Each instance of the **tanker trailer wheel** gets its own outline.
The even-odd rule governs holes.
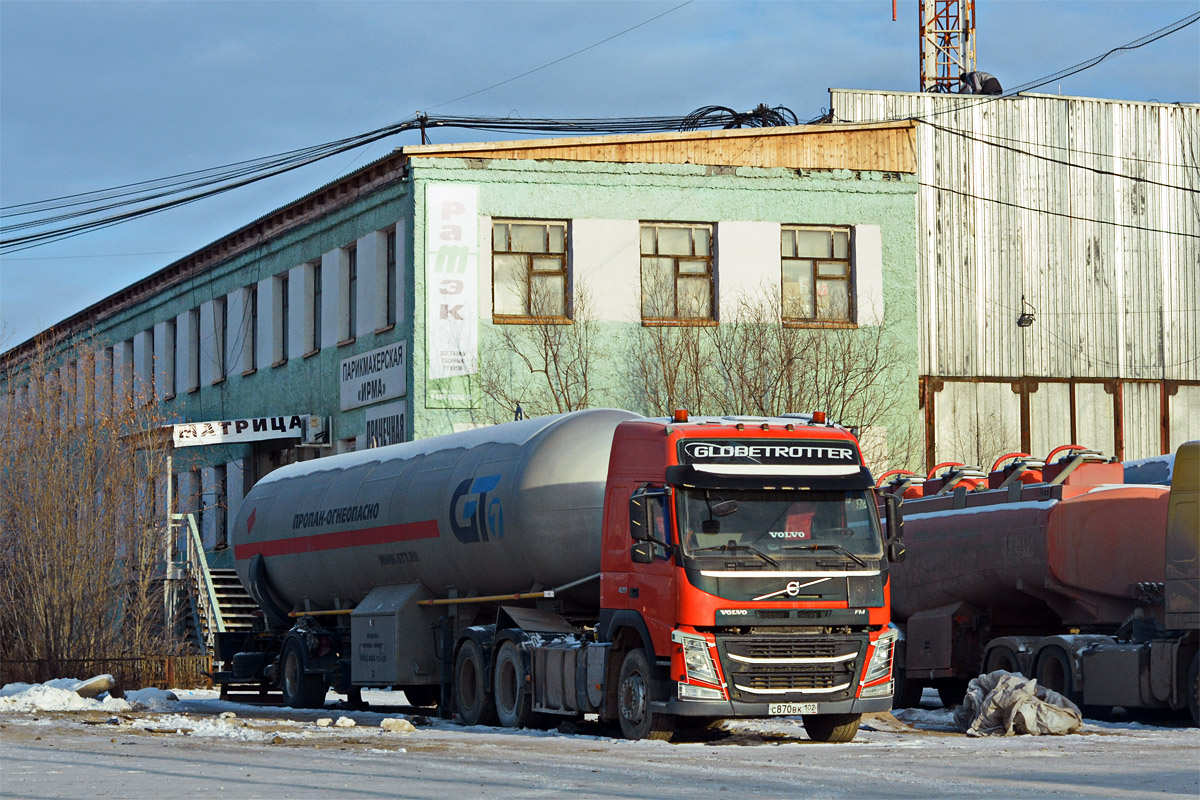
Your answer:
[[[853,741],[859,728],[861,714],[844,714],[814,715],[804,714],[802,719],[805,730],[811,740],[816,742],[833,743],[843,743]]]
[[[454,696],[455,710],[464,725],[495,725],[497,721],[495,709],[486,679],[487,673],[486,664],[481,647],[475,640],[467,639],[462,643],[455,661],[454,678]]]
[[[424,684],[420,685],[407,685],[402,689],[409,705],[415,707],[427,707],[437,705],[440,699],[441,686],[434,684]]]
[[[493,693],[496,711],[500,724],[505,727],[514,728],[530,727],[533,717],[529,675],[517,645],[512,641],[505,641],[500,646],[495,663]]]
[[[328,688],[322,676],[307,674],[307,653],[303,644],[298,638],[291,638],[286,643],[281,657],[280,686],[284,700],[291,708],[319,708],[323,706]]]
[[[1040,685],[1058,693],[1075,703],[1080,705],[1075,690],[1073,672],[1070,657],[1061,647],[1053,646],[1044,649],[1039,656],[1035,669],[1035,678]]]
[[[1015,674],[1021,674],[1021,668],[1016,653],[1009,647],[1005,645],[998,645],[990,650],[987,655],[983,670],[984,675],[999,670],[1003,670]]]
[[[624,737],[631,740],[650,739],[669,741],[674,733],[676,718],[672,715],[652,712],[650,708],[650,689],[652,674],[649,660],[644,650],[639,648],[626,653],[620,669],[617,688],[618,720]]]

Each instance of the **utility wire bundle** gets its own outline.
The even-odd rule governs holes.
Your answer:
[[[430,128],[451,128],[567,135],[574,134],[620,134],[686,130],[795,125],[798,119],[792,110],[779,106],[772,109],[760,104],[754,111],[740,113],[726,107],[708,106],[684,116],[566,119],[446,116],[430,117],[423,114],[350,137],[249,160],[99,190],[4,207],[0,213],[5,222],[0,228],[0,254],[7,254],[69,238],[201,200],[320,161],[406,131],[421,129],[423,137]]]

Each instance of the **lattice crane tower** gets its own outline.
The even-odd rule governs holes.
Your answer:
[[[975,31],[975,0],[920,0],[920,91],[953,92],[959,86],[959,75],[976,70]]]

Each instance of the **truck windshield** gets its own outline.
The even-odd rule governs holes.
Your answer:
[[[684,556],[697,558],[714,557],[727,559],[731,557],[772,563],[810,558],[814,555],[858,561],[862,558],[879,558],[882,554],[882,542],[873,502],[866,491],[796,491],[688,489],[678,492],[680,545]]]

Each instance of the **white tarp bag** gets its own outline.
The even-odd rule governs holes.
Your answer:
[[[1070,700],[1055,692],[1038,685],[1036,680],[1002,670],[997,670],[971,680],[963,704],[955,711],[955,720],[958,726],[970,736],[1010,735],[1061,735],[1079,731],[1082,726],[1082,715],[1079,708]]]

